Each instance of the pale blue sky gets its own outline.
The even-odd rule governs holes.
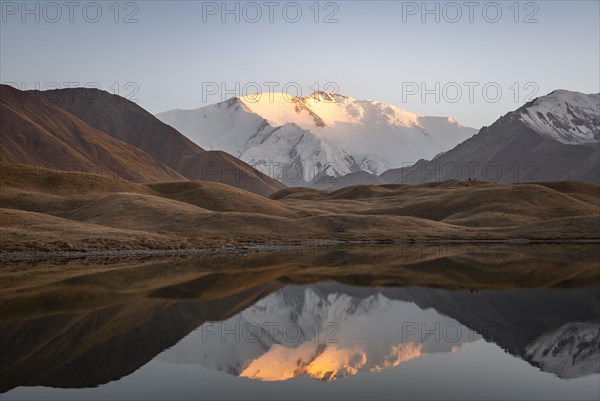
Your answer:
[[[72,82],[97,83],[101,88],[129,96],[135,87],[125,85],[134,81],[139,90],[133,97],[143,107],[154,113],[174,108],[193,108],[229,97],[230,93],[207,94],[207,84],[216,83],[233,91],[255,81],[266,91],[268,81],[287,85],[293,93],[297,83],[304,96],[332,81],[340,93],[359,99],[376,99],[420,114],[452,116],[473,128],[490,124],[501,115],[518,107],[530,93],[544,94],[559,88],[591,93],[600,91],[600,10],[598,1],[554,1],[520,2],[516,24],[514,2],[475,2],[472,23],[465,2],[426,2],[428,8],[439,7],[439,24],[434,19],[436,14],[422,15],[422,2],[370,2],[364,1],[320,2],[318,23],[314,22],[314,1],[298,2],[303,13],[297,23],[288,22],[295,17],[295,6],[289,2],[277,2],[271,23],[265,2],[256,2],[263,14],[259,22],[251,23],[257,9],[239,2],[240,23],[231,14],[223,24],[219,9],[214,16],[208,12],[221,7],[223,2],[184,1],[180,2],[147,1],[121,2],[116,24],[114,2],[78,2],[70,23],[68,10],[60,0],[61,16],[45,2],[27,2],[32,14],[23,13],[22,1],[12,2],[2,0],[2,21],[0,31],[0,80],[4,83],[18,83],[28,89]],[[439,103],[433,93],[421,99],[422,83],[434,90],[439,82]],[[335,11],[336,23],[323,23],[324,16]],[[475,82],[472,103],[465,82]],[[103,12],[97,23],[87,22],[95,19],[96,3]],[[502,11],[499,21],[493,24],[497,3]],[[131,13],[138,23],[123,23],[124,18]],[[502,88],[502,94],[495,103],[495,87]],[[453,24],[456,14],[457,4],[462,16]],[[539,22],[524,23],[528,15]],[[487,100],[481,89],[488,84]],[[229,2],[227,6],[234,9],[236,2]],[[463,92],[458,98],[457,85]]]

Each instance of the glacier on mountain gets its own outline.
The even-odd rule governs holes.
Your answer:
[[[265,173],[288,184],[302,185],[323,175],[338,177],[354,172],[365,171],[374,174],[379,174],[386,170],[411,164],[423,158],[430,158],[451,148],[474,134],[476,130],[462,125],[452,118],[424,116],[402,110],[394,106],[374,101],[360,101],[346,96],[324,92],[315,92],[310,96],[303,98],[276,93],[231,98],[227,101],[193,110],[173,110],[158,114],[158,118],[175,128],[202,147],[212,150],[223,150],[239,158]]]

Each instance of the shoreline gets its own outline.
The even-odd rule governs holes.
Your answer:
[[[426,239],[418,240],[414,239],[394,240],[383,239],[379,240],[313,240],[306,242],[301,241],[269,244],[263,243],[257,243],[245,245],[241,244],[232,246],[218,247],[171,249],[129,249],[99,250],[95,249],[72,251],[8,251],[0,252],[0,263],[16,261],[31,261],[77,259],[144,257],[161,256],[222,255],[229,255],[268,252],[279,252],[309,249],[321,247],[370,245],[408,245],[431,244],[449,245],[458,244],[501,244],[524,245],[549,244],[565,245],[570,244],[600,244],[600,239],[483,239],[479,240],[469,239]]]

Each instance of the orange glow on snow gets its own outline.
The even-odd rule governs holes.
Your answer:
[[[329,381],[342,377],[354,375],[361,371],[379,372],[389,368],[397,366],[401,363],[424,355],[421,350],[422,345],[411,343],[401,344],[392,346],[391,352],[379,358],[370,357],[362,346],[356,346],[345,348],[338,348],[336,344],[323,344],[305,343],[296,348],[289,348],[279,345],[275,345],[264,354],[256,359],[251,361],[239,376],[265,381],[277,381],[286,380],[299,376],[306,375],[320,380]]]

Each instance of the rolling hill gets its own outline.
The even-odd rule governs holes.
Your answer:
[[[47,251],[202,248],[254,244],[317,243],[321,241],[445,241],[449,240],[480,241],[597,239],[600,220],[600,187],[579,182],[527,184],[501,184],[467,181],[450,181],[417,185],[352,186],[335,191],[295,188],[287,188],[273,194],[270,199],[220,183],[193,181],[138,184],[101,175],[64,172],[2,162],[0,166],[0,234],[2,251]]]

